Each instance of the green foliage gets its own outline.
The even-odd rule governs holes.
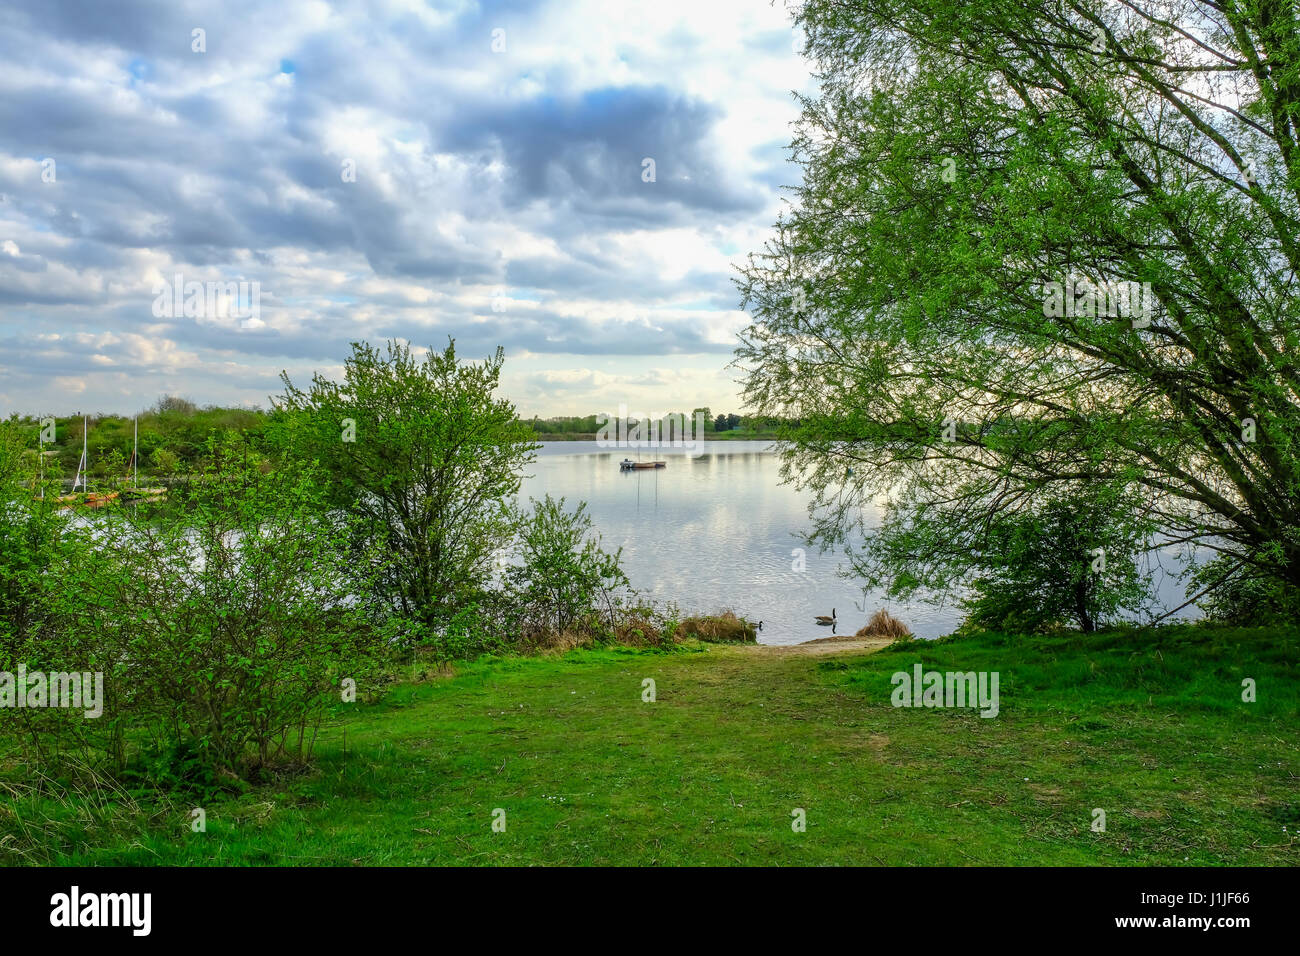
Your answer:
[[[439,664],[454,661],[472,660],[482,655],[501,652],[508,649],[501,624],[501,616],[497,601],[491,596],[485,598],[483,604],[476,601],[457,609],[441,627],[434,628],[414,623],[417,636],[411,643],[431,656]]]
[[[85,426],[81,415],[55,417],[55,441],[49,448],[56,452],[63,471],[72,475],[81,456],[84,432],[86,436],[92,474],[92,490],[108,490],[123,486],[128,476],[128,464],[138,429],[139,449],[138,469],[142,480],[149,477],[170,478],[193,467],[204,454],[209,437],[231,431],[242,433],[250,442],[258,442],[266,424],[266,415],[257,409],[212,407],[200,408],[186,400],[164,395],[153,407],[142,412],[135,418],[116,415],[90,415]],[[26,419],[34,434],[38,426],[36,419]]]
[[[611,554],[601,548],[599,538],[592,535],[592,522],[582,502],[572,512],[564,510],[565,500],[547,496],[542,500],[532,499],[532,512],[520,522],[515,548],[518,563],[507,567],[504,574],[506,597],[516,629],[526,641],[535,641],[542,636],[566,634],[577,631],[610,636],[613,627],[615,592],[629,584],[621,568],[621,550]]]
[[[1241,627],[1292,624],[1300,620],[1300,590],[1271,576],[1257,573],[1252,567],[1227,556],[1222,556],[1194,569],[1189,578],[1194,591],[1205,589],[1209,593],[1198,602],[1207,620]]]
[[[34,453],[36,429],[14,419],[0,423],[0,671],[15,674],[21,664],[35,672],[84,670],[94,663],[83,654],[76,634],[67,623],[81,597],[69,587],[69,578],[81,568],[91,545],[86,531],[70,524],[68,512],[59,508],[52,481],[44,490],[44,497],[38,497],[37,460]],[[32,747],[42,761],[55,762],[64,745],[73,744],[86,728],[83,714],[60,709],[4,709],[0,709],[0,725]]]
[[[406,346],[390,341],[385,354],[366,343],[353,343],[341,383],[316,375],[307,391],[297,388],[283,375],[284,395],[277,400],[272,440],[290,462],[321,464],[330,502],[354,517],[353,560],[363,562],[375,555],[392,556],[374,568],[375,595],[387,608],[434,628],[483,598],[494,554],[508,543],[514,530],[510,505],[519,490],[521,471],[534,457],[533,429],[517,419],[513,404],[495,396],[503,361],[502,351],[482,363],[463,363],[457,358],[453,341],[442,353],[430,350],[422,361]]]
[[[972,585],[976,595],[964,602],[969,612],[963,629],[1037,633],[1068,625],[1088,633],[1107,623],[1115,623],[1120,612],[1136,612],[1149,600],[1149,585],[1140,573],[1134,554],[1143,547],[1143,530],[1131,522],[1128,502],[1117,501],[1115,496],[1082,493],[1067,500],[1052,501],[1034,511],[999,515],[971,559],[977,573]]]
[[[154,790],[177,794],[188,794],[202,801],[214,800],[219,794],[230,789],[232,781],[219,775],[207,752],[191,737],[156,742],[134,755],[119,775],[123,785],[136,788],[142,793]]]
[[[1028,5],[991,0],[804,0],[797,13],[823,88],[805,101],[792,148],[804,178],[772,241],[744,268],[740,287],[754,320],[738,352],[749,408],[785,420],[784,474],[813,494],[814,541],[854,548],[856,569],[870,584],[961,560],[939,535],[882,565],[878,537],[930,508],[957,515],[962,529],[1093,481],[1135,487],[1160,535],[1150,546],[1177,541],[1225,549],[1255,571],[1300,587],[1300,305],[1292,279],[1300,265],[1300,159],[1287,118],[1300,111],[1300,87],[1287,81],[1300,34],[1295,17],[1275,17],[1269,4],[1237,4],[1218,11],[1156,3]],[[1147,301],[1127,312],[1107,290],[1145,288]],[[874,526],[875,503],[884,499],[886,525]]]
[[[179,456],[168,448],[158,447],[153,450],[149,457],[154,469],[155,473],[162,477],[167,478],[173,476],[178,470],[180,463]]]
[[[121,507],[95,513],[93,543],[64,571],[58,587],[75,598],[56,630],[70,655],[105,673],[105,714],[86,722],[83,742],[119,771],[131,764],[138,774],[166,766],[169,780],[189,758],[200,755],[206,773],[247,774],[281,760],[305,760],[310,754],[315,727],[328,705],[339,700],[341,680],[351,678],[362,688],[383,653],[386,636],[351,596],[367,584],[346,554],[347,525],[322,507],[320,476],[306,466],[278,472],[244,442],[231,436],[212,441],[196,475],[173,495],[177,507],[156,513]],[[141,758],[128,753],[128,736],[147,751]],[[159,763],[156,754],[175,756]]]
[[[585,416],[558,416],[545,419],[534,417],[529,423],[531,428],[540,436],[553,440],[561,436],[594,435],[599,427],[596,414]]]

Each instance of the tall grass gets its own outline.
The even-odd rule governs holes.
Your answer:
[[[855,633],[855,637],[864,638],[891,638],[897,640],[904,640],[912,638],[912,633],[906,624],[893,616],[886,609],[880,609],[875,612],[864,627]]]
[[[691,616],[681,621],[677,634],[682,637],[692,637],[702,641],[717,643],[756,643],[757,630],[755,625],[739,617],[732,610],[725,610],[719,614],[708,616]]]

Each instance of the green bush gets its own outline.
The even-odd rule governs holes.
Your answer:
[[[565,510],[565,499],[546,496],[542,501],[532,499],[532,512],[520,521],[515,546],[517,562],[506,568],[502,578],[512,631],[527,642],[570,633],[607,639],[614,636],[618,612],[616,592],[629,584],[621,566],[621,550],[612,554],[602,549],[598,536],[593,536],[591,519],[583,502],[572,512]]]
[[[1141,576],[1134,556],[1143,548],[1145,530],[1129,502],[1113,490],[1104,488],[1048,502],[1034,509],[998,516],[990,525],[977,560],[979,571],[971,584],[972,596],[962,602],[967,611],[962,631],[990,630],[1025,633],[1041,633],[1069,626],[1089,633],[1125,612],[1137,610],[1149,599],[1150,585]]]
[[[78,547],[76,559],[62,562],[58,593],[44,598],[53,617],[42,644],[57,651],[63,668],[104,672],[104,715],[94,720],[65,715],[62,723],[31,728],[38,756],[48,767],[57,764],[56,753],[75,747],[98,758],[113,770],[167,785],[255,775],[269,764],[308,759],[317,725],[329,706],[341,702],[341,681],[351,677],[361,694],[387,648],[387,628],[369,616],[353,596],[367,587],[347,557],[347,523],[321,506],[315,470],[300,465],[285,473],[271,468],[244,443],[230,437],[209,442],[206,459],[167,509],[108,508],[94,513],[92,535],[63,533],[63,547]]]
[[[0,423],[0,671],[14,676],[24,665],[31,672],[80,672],[102,670],[103,662],[73,624],[78,604],[87,597],[73,582],[91,554],[92,542],[86,528],[75,525],[57,500],[57,468],[47,464],[45,488],[38,485],[39,461],[35,454],[37,430],[36,424],[11,420]],[[91,734],[101,728],[78,711],[52,707],[32,708],[0,707],[0,726],[9,738],[30,749],[35,759],[48,768],[60,762],[65,751],[82,748]]]
[[[505,644],[501,635],[500,614],[486,601],[475,602],[457,610],[445,624],[435,627],[408,621],[406,625],[413,630],[409,643],[440,664],[456,660],[471,660],[482,655],[503,651]]]
[[[1244,566],[1229,556],[1223,556],[1196,568],[1189,576],[1193,592],[1209,589],[1199,602],[1206,621],[1244,627],[1283,625],[1300,623],[1300,591],[1286,582]]]

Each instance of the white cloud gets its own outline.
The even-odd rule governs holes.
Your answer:
[[[283,367],[300,377],[337,365],[352,339],[396,336],[439,347],[453,335],[467,356],[507,347],[507,378],[523,411],[547,414],[595,409],[621,388],[640,403],[739,407],[727,353],[746,317],[735,310],[734,263],[763,242],[781,198],[773,179],[793,180],[772,145],[786,141],[797,109],[789,91],[810,88],[808,66],[790,50],[793,33],[784,7],[750,0],[547,3],[493,13],[468,0],[353,0],[125,5],[111,17],[78,15],[76,5],[13,0],[0,54],[0,261],[0,413],[66,401],[144,404],[178,387],[200,402],[265,401]],[[260,328],[240,328],[235,320],[159,320],[151,314],[152,287],[178,273],[199,281],[257,280],[264,293]],[[659,181],[642,183],[640,160],[655,150]],[[189,49],[193,26],[207,30],[207,53]],[[495,27],[506,29],[506,52],[489,48]],[[57,160],[57,181],[41,181],[46,157]],[[343,160],[355,162],[356,182],[341,177]],[[505,312],[491,309],[497,289],[505,289]]]

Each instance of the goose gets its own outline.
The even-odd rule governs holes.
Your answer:
[[[815,622],[819,625],[834,625],[836,622],[836,612],[833,607],[831,616],[815,616]]]

